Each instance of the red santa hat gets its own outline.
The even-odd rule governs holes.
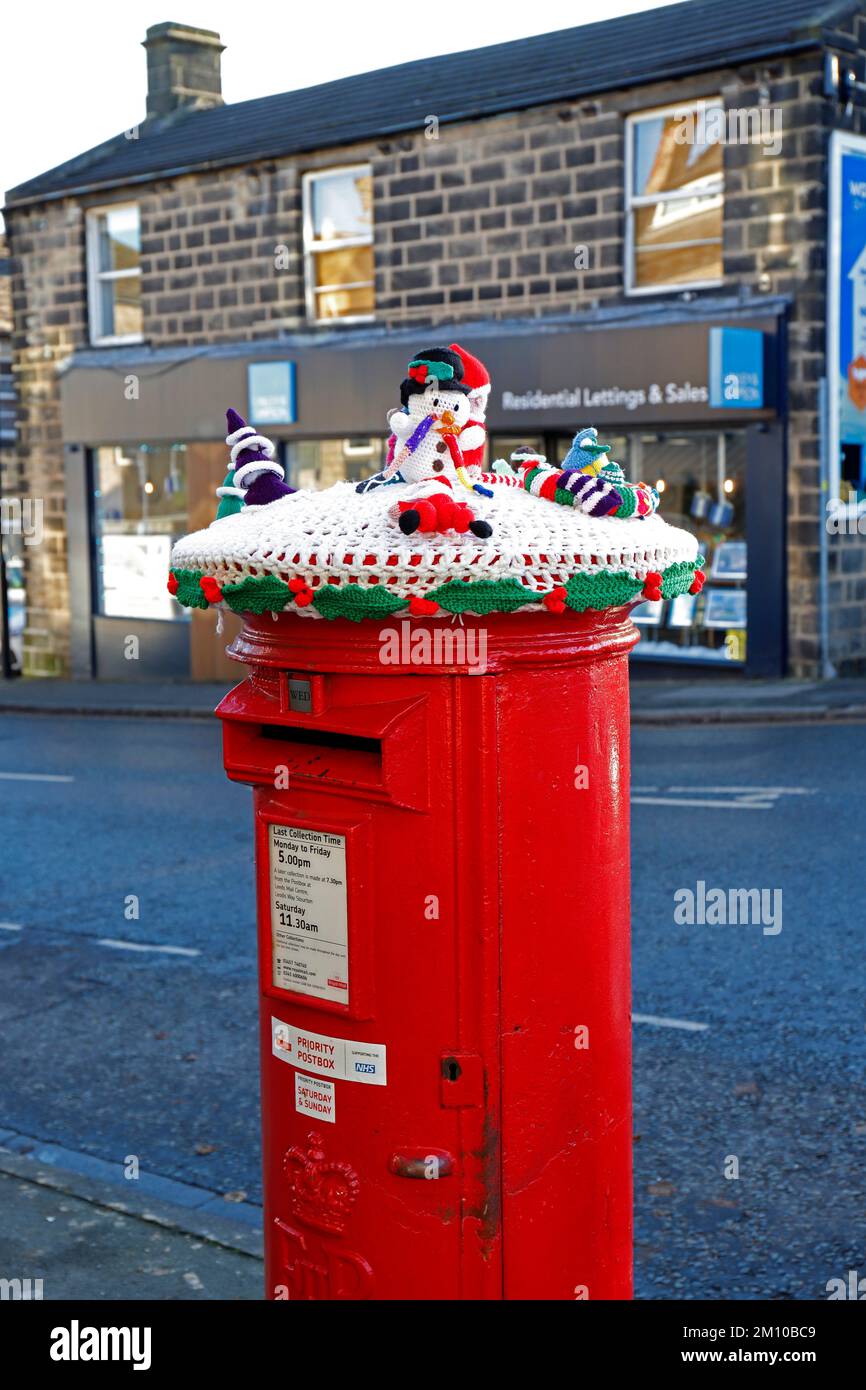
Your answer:
[[[491,388],[490,376],[485,366],[479,359],[457,344],[453,343],[449,345],[451,351],[457,354],[461,360],[464,368],[463,385],[469,389],[470,395],[479,398],[482,402],[486,400]]]

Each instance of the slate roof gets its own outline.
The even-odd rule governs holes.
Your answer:
[[[436,114],[441,125],[676,77],[718,66],[739,64],[812,47],[835,21],[859,7],[855,0],[688,0],[681,3],[539,36],[421,60],[289,92],[200,111],[184,110],[142,123],[137,140],[121,135],[9,191],[6,205],[148,180],[206,167],[222,167],[423,129],[426,116]]]

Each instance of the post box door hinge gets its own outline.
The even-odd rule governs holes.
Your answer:
[[[440,1061],[441,1091],[441,1104],[446,1107],[479,1107],[483,1105],[485,1097],[484,1070],[482,1059],[478,1054],[460,1052],[448,1052],[442,1054]]]

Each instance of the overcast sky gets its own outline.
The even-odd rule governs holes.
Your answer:
[[[652,0],[533,0],[530,6],[502,0],[472,0],[468,5],[424,0],[241,0],[146,0],[133,4],[107,0],[22,0],[5,6],[0,25],[2,72],[0,90],[0,194],[140,121],[145,109],[146,57],[141,44],[148,26],[168,20],[218,30],[226,47],[222,58],[223,96],[228,103],[281,92],[430,55],[455,52],[656,7]],[[543,92],[544,73],[527,73],[527,81]]]

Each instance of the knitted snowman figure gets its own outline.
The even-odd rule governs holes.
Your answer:
[[[226,413],[227,429],[226,444],[231,448],[230,467],[223,484],[217,491],[220,501],[216,519],[238,512],[243,506],[262,506],[296,491],[284,482],[284,469],[274,459],[275,445],[245,422],[236,410],[229,408]]]
[[[391,415],[390,423],[396,439],[392,458],[381,478],[386,482],[397,473],[403,482],[412,485],[412,500],[400,500],[392,510],[403,533],[456,531],[487,539],[493,532],[488,522],[476,518],[460,490],[474,488],[466,473],[460,438],[470,416],[469,388],[462,383],[463,365],[459,356],[449,348],[433,348],[418,354],[409,364],[409,373],[401,386],[402,410]]]

